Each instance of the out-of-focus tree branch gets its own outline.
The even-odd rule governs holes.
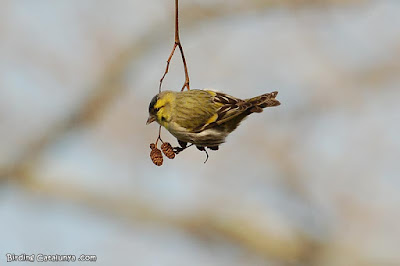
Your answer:
[[[265,222],[262,212],[256,211],[250,211],[239,203],[235,204],[235,210],[246,210],[245,212],[241,211],[237,211],[226,214],[221,214],[218,209],[208,208],[194,214],[186,216],[178,216],[170,215],[155,206],[133,196],[125,197],[99,195],[97,193],[74,184],[68,184],[57,182],[42,182],[32,179],[25,183],[25,189],[48,196],[58,200],[63,200],[75,203],[80,206],[84,206],[99,210],[113,217],[123,217],[133,222],[140,221],[150,221],[183,229],[201,238],[208,238],[211,236],[220,236],[233,243],[236,243],[250,252],[269,259],[274,258],[286,262],[294,261],[299,262],[309,262],[313,260],[312,252],[322,244],[311,238],[308,234],[292,228],[286,228],[292,232],[290,238],[285,234],[275,233],[272,226]]]
[[[25,176],[24,172],[29,171],[28,169],[33,166],[44,150],[51,145],[64,134],[75,128],[91,123],[100,117],[117,96],[123,92],[124,88],[121,83],[123,73],[127,69],[128,65],[147,53],[157,42],[161,38],[166,37],[171,32],[167,30],[164,22],[159,22],[150,29],[142,36],[138,38],[127,48],[116,55],[115,59],[104,71],[104,78],[99,81],[79,107],[66,117],[57,122],[46,131],[47,132],[31,143],[14,162],[4,169],[0,169],[0,180],[5,179]],[[295,7],[307,5],[324,4],[324,6],[332,4],[346,4],[354,2],[366,2],[362,0],[330,0],[326,1],[308,0],[294,1],[290,0],[278,1],[273,0],[263,1],[252,0],[244,6],[240,4],[231,6],[228,8],[222,5],[206,7],[194,5],[186,6],[181,11],[182,18],[185,22],[185,29],[195,26],[205,20],[211,20],[219,17],[240,14],[244,14],[250,11],[260,11],[278,6]]]
[[[294,261],[312,261],[312,249],[321,246],[318,242],[310,238],[306,234],[299,231],[295,233],[295,238],[281,238],[256,224],[260,214],[231,215],[227,221],[216,212],[208,210],[190,217],[174,217],[165,215],[162,211],[136,198],[123,198],[105,197],[92,191],[87,191],[77,186],[65,184],[39,182],[32,168],[45,150],[54,143],[67,132],[83,126],[88,126],[98,120],[107,110],[109,106],[125,89],[122,83],[124,73],[128,67],[142,56],[147,55],[162,37],[166,39],[171,31],[167,30],[164,21],[156,24],[124,50],[119,52],[115,59],[104,71],[103,79],[93,88],[79,107],[66,117],[56,123],[42,136],[31,144],[21,156],[11,165],[0,173],[1,179],[17,177],[28,191],[32,190],[40,192],[53,197],[75,202],[103,210],[110,214],[127,218],[156,221],[169,224],[189,231],[204,237],[214,232],[241,245],[251,251],[269,258],[274,257],[287,262]],[[185,29],[193,27],[206,20],[210,20],[224,16],[235,15],[250,11],[260,11],[277,6],[297,7],[302,5],[323,4],[346,4],[352,2],[366,2],[362,0],[330,0],[326,1],[306,0],[263,1],[251,0],[244,10],[242,6],[236,6],[229,8],[218,6],[207,7],[191,6],[184,7],[181,12]],[[296,165],[281,153],[276,153],[277,160],[282,162],[281,167],[287,170],[289,176],[295,176]],[[282,146],[275,146],[269,145],[277,151],[283,151]],[[359,78],[365,78],[370,76],[363,75]]]

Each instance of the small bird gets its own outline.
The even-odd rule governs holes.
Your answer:
[[[242,100],[226,94],[210,90],[197,90],[196,89],[180,92],[168,91],[164,91],[154,96],[149,105],[149,116],[147,121],[147,125],[155,121],[168,130],[171,134],[177,138],[181,148],[175,148],[176,154],[187,147],[187,143],[191,143],[196,146],[199,150],[205,151],[205,147],[214,150],[218,150],[220,144],[224,143],[228,134],[235,130],[242,120],[252,113],[259,113],[263,111],[263,108],[277,106],[281,104],[275,98],[279,92],[267,93],[253,98]]]

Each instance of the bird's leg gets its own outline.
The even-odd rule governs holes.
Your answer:
[[[187,144],[188,143],[180,140],[178,140],[179,145],[183,148],[186,148]]]
[[[178,140],[178,142],[181,147],[174,147],[173,149],[176,155],[177,154],[178,154],[187,148],[188,148],[194,144],[189,144],[191,145],[187,146],[187,142],[185,142]]]
[[[209,156],[207,150],[206,149],[204,150],[206,154],[206,160],[204,161],[204,165],[208,160]]]
[[[205,161],[204,162],[205,164],[208,160],[209,156],[207,151],[205,147],[201,146],[196,146],[198,150],[203,151],[206,153],[206,157],[207,156]]]

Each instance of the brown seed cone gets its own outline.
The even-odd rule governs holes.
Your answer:
[[[153,144],[150,144],[150,148],[152,149],[150,153],[150,157],[154,164],[158,166],[161,166],[163,162],[163,157],[161,152],[162,151],[155,147],[155,144],[151,143]]]
[[[175,157],[175,153],[170,143],[166,142],[164,142],[161,146],[162,152],[163,150],[164,155],[170,159],[174,159]]]

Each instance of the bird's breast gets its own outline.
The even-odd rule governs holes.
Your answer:
[[[221,144],[225,142],[225,140],[227,133],[221,130],[213,128],[207,129],[200,132],[189,132],[184,128],[172,123],[168,128],[169,132],[173,135],[179,140],[201,146],[216,146]]]

